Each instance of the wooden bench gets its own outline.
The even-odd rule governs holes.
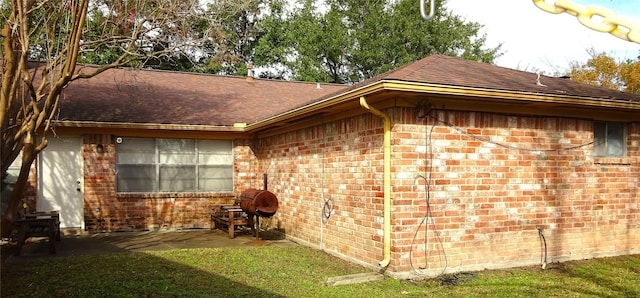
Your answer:
[[[217,204],[212,208],[211,213],[211,222],[212,220],[211,228],[212,230],[218,227],[222,228],[226,227],[228,230],[230,238],[234,238],[235,236],[236,226],[245,226],[249,225],[248,215],[237,205],[229,204]]]
[[[18,256],[20,255],[22,247],[27,239],[30,237],[48,237],[49,245],[49,252],[52,254],[56,253],[55,242],[61,240],[59,214],[57,211],[49,211],[47,212],[38,212],[24,215],[24,218],[16,221],[19,230],[16,254]]]

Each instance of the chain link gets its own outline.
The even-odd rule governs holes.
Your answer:
[[[580,23],[593,30],[601,32],[607,32],[619,38],[640,44],[640,24],[631,20],[624,18],[605,8],[595,5],[581,5],[576,3],[571,0],[555,0],[554,3],[548,3],[548,0],[533,0],[534,4],[539,8],[553,14],[559,14],[564,12],[577,17]]]

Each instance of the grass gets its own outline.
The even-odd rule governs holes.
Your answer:
[[[546,271],[536,267],[452,274],[421,281],[410,281],[387,278],[383,280],[353,285],[333,286],[324,285],[328,278],[371,271],[364,268],[341,260],[316,250],[300,246],[282,247],[256,247],[195,249],[160,251],[141,253],[119,253],[61,258],[47,258],[5,263],[2,267],[0,295],[4,297],[368,297],[575,297],[640,297],[640,255],[626,256],[553,264]]]

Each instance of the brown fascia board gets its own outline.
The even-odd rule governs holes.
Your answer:
[[[57,121],[52,129],[52,133],[66,135],[80,135],[95,134],[100,135],[105,134],[118,136],[141,137],[185,138],[185,137],[197,139],[208,139],[212,138],[219,139],[234,139],[250,137],[241,127],[221,126],[193,125],[160,124],[148,123],[111,123],[99,122],[77,121]]]

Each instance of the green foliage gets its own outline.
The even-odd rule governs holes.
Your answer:
[[[247,71],[247,66],[251,61],[251,56],[256,43],[259,37],[262,33],[256,26],[261,20],[266,1],[260,0],[216,0],[210,2],[207,9],[210,21],[207,25],[207,29],[213,40],[207,46],[206,52],[211,53],[207,67],[208,72],[231,75],[246,75]]]
[[[640,296],[640,255],[596,259],[558,264],[550,264],[546,270],[534,267],[449,274],[419,281],[398,280],[389,278],[379,281],[351,285],[333,286],[324,285],[328,278],[365,272],[369,270],[314,249],[298,246],[258,246],[246,247],[171,250],[141,253],[122,253],[22,260],[2,264],[0,289],[3,297],[636,297]]]
[[[396,68],[433,54],[442,54],[490,63],[499,56],[500,47],[485,48],[486,37],[479,34],[482,24],[466,22],[443,8],[443,1],[437,0],[435,17],[429,21],[422,20],[418,4],[413,0],[385,1],[332,0],[319,7],[319,1],[313,0],[298,1],[297,6],[288,6],[288,0],[218,0],[209,2],[204,12],[205,18],[184,20],[177,31],[174,23],[160,24],[152,40],[139,26],[144,19],[153,20],[159,10],[152,1],[145,3],[120,1],[93,1],[88,15],[85,34],[86,51],[81,51],[78,62],[105,65],[114,63],[163,69],[214,73],[232,75],[246,75],[248,63],[261,68],[259,76],[271,78],[343,83],[355,83]],[[188,40],[185,36],[200,41],[197,46],[166,51],[174,46],[177,40]],[[38,57],[39,44],[47,40],[33,41],[32,54]],[[123,56],[147,58],[121,61]],[[141,35],[132,36],[133,29],[141,31]],[[147,54],[165,51],[161,56]],[[134,39],[138,46],[132,47]],[[151,48],[138,45],[149,44]]]
[[[119,48],[110,47],[106,45],[97,45],[94,50],[82,53],[78,58],[78,62],[81,63],[101,65],[107,65],[116,62],[120,56],[124,54],[123,50]],[[101,38],[103,27],[109,23],[109,18],[106,11],[96,9],[89,12],[86,22],[87,29],[85,34],[89,40],[95,40]]]
[[[490,63],[499,56],[500,47],[486,49],[484,46],[487,37],[478,35],[482,26],[477,23],[466,23],[458,17],[445,10],[442,5],[443,1],[437,1],[435,18],[426,22],[420,15],[418,2],[410,0],[388,1],[329,0],[323,12],[317,5],[318,1],[306,0],[301,5],[286,12],[280,10],[266,18],[263,24],[264,34],[257,44],[254,59],[255,64],[268,68],[280,69],[282,74],[296,80],[344,83],[355,83],[396,68],[433,54],[442,54]]]
[[[466,21],[444,9],[444,0],[436,0],[436,15],[431,21],[425,21],[420,15],[418,3],[414,0],[383,1],[335,0],[324,1],[312,0],[298,0],[292,6],[292,1],[278,0],[215,0],[208,3],[205,13],[207,18],[183,29],[191,35],[204,34],[208,40],[189,51],[179,51],[145,60],[145,67],[235,75],[246,75],[248,63],[259,68],[258,75],[265,78],[288,79],[319,82],[355,83],[396,68],[433,54],[442,54],[490,63],[500,55],[500,46],[493,48],[485,47],[486,36],[479,34],[482,25]],[[121,24],[112,32],[115,36],[125,33],[130,10],[124,1],[120,6],[111,5],[109,11],[93,9],[88,20],[88,32],[101,33],[106,26],[115,22]],[[96,47],[93,51],[83,53],[80,62],[96,64],[109,64],[121,57],[124,46],[118,45],[117,41]],[[175,31],[160,31],[161,38],[154,40],[155,51],[172,46],[170,42],[178,37]]]
[[[207,39],[204,33],[208,25],[201,11],[187,2],[181,4],[165,3],[163,7],[152,1],[110,1],[94,0],[87,15],[85,42],[90,50],[81,52],[77,62],[83,63],[101,65],[115,64],[134,67],[144,66],[149,68],[184,71],[197,71],[204,50],[193,50],[197,48],[203,49]]]
[[[285,43],[293,39],[289,30],[290,22],[287,18],[287,14],[285,11],[285,0],[272,0],[267,7],[266,16],[256,26],[261,33],[259,41],[257,39],[252,56],[253,62],[262,65],[267,65],[272,68],[260,72],[260,76],[264,78],[281,79],[285,79],[286,72],[284,69],[285,65],[288,61],[288,57],[292,56],[291,49]]]
[[[62,49],[67,41],[69,30],[65,25],[69,23],[72,17],[72,13],[70,8],[67,4],[55,6],[45,1],[30,10],[30,16],[25,22],[27,25],[29,34],[28,39],[30,44],[28,56],[28,61],[41,61],[46,60],[48,55],[51,55],[52,49]],[[11,15],[14,15],[13,4],[7,0],[3,0],[0,4],[0,28],[15,22],[15,19],[11,21]],[[0,47],[0,54],[4,55],[4,47]],[[0,42],[6,37],[1,36]],[[47,27],[42,25],[47,23]]]

